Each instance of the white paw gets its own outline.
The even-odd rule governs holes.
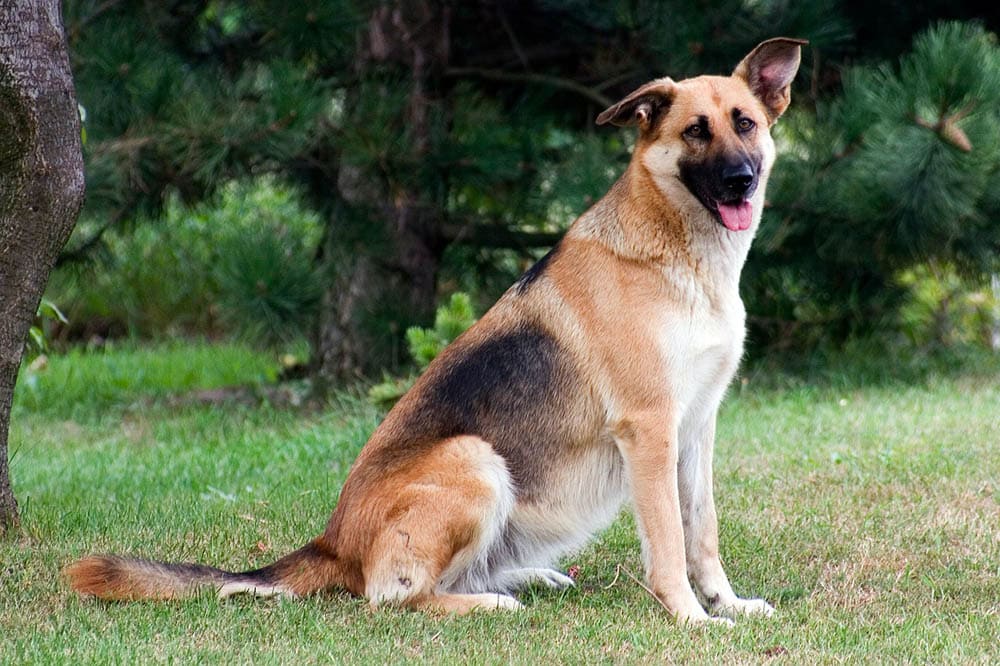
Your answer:
[[[564,589],[575,585],[574,579],[554,569],[535,567],[531,568],[523,568],[504,572],[501,579],[515,588],[519,588],[533,584],[540,584],[553,589]]]
[[[712,611],[724,617],[734,619],[740,616],[757,616],[770,617],[774,614],[775,610],[769,603],[762,599],[748,599],[734,598],[734,599],[718,603],[711,608]]]
[[[537,578],[535,580],[553,589],[562,589],[574,586],[575,582],[572,578],[558,571],[551,569],[539,569]]]
[[[714,625],[718,626],[731,627],[735,625],[734,621],[727,617],[710,616],[699,608],[699,612],[681,613],[676,614],[675,617],[678,624],[690,626],[703,625]]]

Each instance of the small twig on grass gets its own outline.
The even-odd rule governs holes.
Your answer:
[[[612,588],[618,581],[621,569],[620,563],[616,568],[615,574],[613,579],[608,585],[603,587],[604,590],[608,590]]]
[[[654,598],[659,605],[672,614],[673,612],[651,589],[642,582],[627,569],[619,564],[618,568],[626,574],[630,579]]]

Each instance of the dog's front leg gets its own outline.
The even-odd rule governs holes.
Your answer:
[[[698,622],[708,620],[709,616],[699,603],[689,583],[686,571],[685,550],[677,481],[678,442],[675,427],[665,427],[663,412],[654,415],[624,420],[615,428],[615,440],[624,460],[630,484],[643,552],[647,581],[652,591],[679,622]]]
[[[682,433],[681,452],[678,468],[678,487],[684,530],[687,571],[701,599],[710,613],[732,618],[738,615],[759,614],[770,616],[775,610],[763,599],[743,599],[735,594],[721,563],[719,550],[717,512],[714,504],[712,464],[715,434],[716,414],[714,410],[700,426]]]

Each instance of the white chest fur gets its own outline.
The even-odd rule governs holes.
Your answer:
[[[716,408],[737,367],[742,354],[745,331],[745,310],[737,292],[733,290],[722,299],[711,300],[701,294],[665,310],[661,319],[654,324],[663,366],[666,389],[677,411],[678,421],[685,421]]]

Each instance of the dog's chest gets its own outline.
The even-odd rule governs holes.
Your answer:
[[[684,409],[697,402],[718,400],[736,369],[743,349],[745,311],[737,293],[717,307],[696,307],[688,309],[669,309],[656,323],[656,336],[663,366],[666,389],[673,401]]]

